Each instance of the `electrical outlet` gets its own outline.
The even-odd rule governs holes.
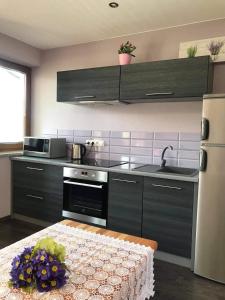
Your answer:
[[[98,139],[88,139],[87,141],[86,139],[86,144],[90,146],[93,146],[100,147],[104,146],[104,140]]]
[[[86,145],[91,146],[93,146],[93,142],[95,142],[91,139],[87,140],[86,141]]]
[[[94,139],[94,145],[99,147],[103,147],[104,145],[104,140],[98,139]]]

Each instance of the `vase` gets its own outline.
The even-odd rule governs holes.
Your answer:
[[[126,53],[121,53],[123,54],[119,54],[119,61],[120,65],[125,65],[130,64],[132,57],[130,54]]]
[[[215,61],[217,60],[219,54],[211,54],[212,60]]]

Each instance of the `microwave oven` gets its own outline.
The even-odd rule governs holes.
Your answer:
[[[54,158],[65,157],[66,155],[66,139],[64,138],[46,138],[30,137],[26,137],[24,138],[23,149],[23,154],[29,156],[41,157],[46,158]]]

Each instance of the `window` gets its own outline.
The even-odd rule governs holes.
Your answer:
[[[22,148],[22,143],[24,135],[30,135],[30,69],[26,67],[3,60],[0,59],[0,151],[15,150]]]

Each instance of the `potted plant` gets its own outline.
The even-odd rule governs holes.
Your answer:
[[[132,45],[133,44],[128,41],[124,44],[121,44],[121,45],[118,51],[119,55],[119,59],[120,65],[123,65],[130,64],[132,56],[135,57],[135,55],[131,53],[136,49],[136,46]]]
[[[197,50],[197,46],[192,46],[187,49],[187,54],[188,58],[192,58],[196,56]]]
[[[221,50],[221,49],[224,45],[224,41],[216,41],[218,42],[211,41],[209,45],[208,44],[208,49],[214,61],[216,60]]]

